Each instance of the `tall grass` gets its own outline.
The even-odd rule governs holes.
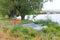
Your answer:
[[[5,33],[7,35],[8,34],[8,37],[7,38],[9,37],[10,39],[13,38],[17,40],[60,40],[60,31],[59,31],[60,29],[59,29],[60,27],[55,27],[58,26],[58,25],[55,24],[56,26],[52,25],[50,23],[51,27],[48,28],[47,29],[43,29],[43,30],[34,30],[35,29],[29,28],[29,27],[23,27],[23,26],[21,26],[21,24],[25,24],[25,23],[31,23],[32,21],[23,20],[22,23],[21,22],[16,24],[12,24],[10,23],[10,20],[0,20],[0,22],[1,24],[0,24],[1,26],[0,26],[0,30],[3,31],[3,34]],[[57,29],[55,30],[55,29]],[[56,32],[54,33],[54,32]],[[54,27],[53,26],[54,26]],[[0,33],[1,33],[1,32]],[[55,34],[56,33],[56,34]],[[6,39],[7,40],[7,39]]]

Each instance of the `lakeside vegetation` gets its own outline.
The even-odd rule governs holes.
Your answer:
[[[60,31],[59,30],[60,30],[60,25],[57,23],[50,20],[46,20],[45,22],[44,20],[35,21],[34,23],[36,23],[36,24],[42,24],[42,26],[44,25],[44,26],[48,26],[48,28],[45,28],[41,30],[35,30],[29,27],[24,27],[21,24],[31,23],[31,21],[28,20],[20,21],[20,22],[15,24],[14,23],[12,24],[10,23],[10,20],[0,20],[1,22],[0,23],[3,23],[3,24],[0,24],[1,26],[0,26],[0,33],[3,32],[4,34],[8,35],[7,39],[4,40],[10,40],[10,39],[12,40],[15,39],[15,40],[52,40],[52,39],[57,40],[58,39],[59,40],[60,39]],[[16,25],[16,24],[19,24],[19,25]],[[48,22],[48,23],[47,23]],[[7,23],[7,24],[6,23]],[[1,34],[0,34],[1,35]],[[2,36],[1,36],[2,37]],[[14,38],[13,37],[14,37]],[[16,39],[15,39],[16,38]]]

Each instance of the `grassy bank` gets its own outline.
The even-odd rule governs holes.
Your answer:
[[[10,20],[0,20],[0,39],[3,40],[1,39],[8,40],[60,40],[60,33],[59,29],[60,31],[60,26],[56,23],[52,22],[48,22],[50,23],[48,28],[40,30],[35,30],[31,28],[27,27],[20,26],[22,25],[20,24],[31,23],[32,21],[25,20],[23,21],[20,20],[20,22],[15,24],[10,22]],[[20,25],[15,25],[18,24]],[[42,21],[41,20],[41,22],[42,22]],[[39,24],[40,24],[40,23],[39,22]],[[45,24],[46,26],[46,23]]]

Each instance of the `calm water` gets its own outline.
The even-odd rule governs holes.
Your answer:
[[[41,20],[41,19],[45,20],[49,18],[50,19],[54,21],[59,23],[60,25],[60,14],[42,14],[44,15],[39,15],[34,18],[37,20]]]
[[[54,21],[59,23],[60,25],[60,14],[41,14],[37,15],[34,19],[37,20],[42,20],[40,19],[44,20],[48,19],[48,18]],[[30,15],[29,18],[29,20],[33,20],[33,16],[34,15]],[[28,16],[26,16],[25,18],[26,20]],[[18,17],[18,19],[21,19],[21,17]]]

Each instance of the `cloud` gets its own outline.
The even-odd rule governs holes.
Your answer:
[[[44,3],[43,7],[44,6],[45,7],[41,9],[43,10],[48,10],[52,11],[50,10],[55,11],[60,11],[60,0],[53,0],[53,2],[48,2]]]

